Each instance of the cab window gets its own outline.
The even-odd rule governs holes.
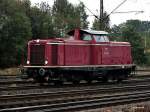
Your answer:
[[[83,34],[81,37],[82,41],[83,40],[89,41],[93,39],[92,38],[90,34]]]
[[[107,36],[103,35],[93,35],[94,38],[96,42],[109,42],[109,40]]]

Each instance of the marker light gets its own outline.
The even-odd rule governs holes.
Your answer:
[[[45,60],[45,65],[49,63],[47,62],[49,61]]]
[[[30,64],[30,61],[28,59],[27,64]]]
[[[38,39],[36,41],[38,44],[40,40]]]

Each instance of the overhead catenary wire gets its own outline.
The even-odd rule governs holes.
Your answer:
[[[85,8],[96,18],[100,20],[100,19],[104,20],[109,17],[113,12],[114,14],[114,10],[115,12],[120,6],[124,4],[127,0],[122,1],[116,8],[114,8],[105,18],[101,18],[96,15],[84,4]],[[83,1],[79,0],[77,1],[81,2]]]
[[[144,11],[125,11],[123,12],[113,12],[113,14],[114,14],[121,13],[119,14],[126,13],[144,13]]]
[[[113,12],[114,14],[114,10],[115,12],[120,6],[124,4],[127,0],[122,1],[116,8],[114,8],[104,19],[108,18]]]
[[[85,7],[95,18],[100,19],[100,18],[96,15],[84,4],[83,4]],[[77,1],[81,2],[83,1],[79,0]]]
[[[145,11],[125,11],[123,12],[113,12],[113,14],[118,13],[136,13],[134,12],[138,13],[136,12],[140,13],[143,13]]]

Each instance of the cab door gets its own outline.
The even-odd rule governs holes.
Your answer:
[[[104,43],[101,43],[101,48],[102,54],[101,52],[102,56],[102,63],[103,65],[107,65],[111,64],[111,60],[110,47],[110,43],[108,42]]]
[[[96,55],[95,57],[97,61],[97,65],[98,64],[106,65],[111,64],[111,58],[110,47],[110,43],[108,37],[104,35],[94,35],[94,37],[96,44],[95,43],[96,51],[97,51],[96,53],[97,57]]]

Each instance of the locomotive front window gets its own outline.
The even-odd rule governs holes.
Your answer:
[[[92,40],[92,39],[91,35],[87,34],[83,34],[81,37],[82,40],[87,40],[88,41]]]
[[[107,36],[103,35],[93,35],[94,38],[96,42],[109,42],[109,40]]]

